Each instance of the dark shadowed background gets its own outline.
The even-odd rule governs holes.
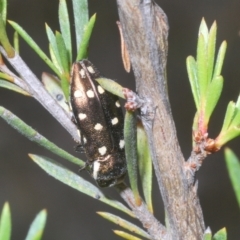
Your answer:
[[[112,233],[112,229],[120,229],[116,226],[96,215],[95,211],[109,211],[137,223],[123,214],[98,201],[84,195],[66,186],[49,176],[28,158],[27,154],[32,153],[48,156],[60,161],[77,173],[77,167],[66,163],[35,144],[27,140],[0,119],[0,209],[6,200],[10,203],[13,221],[13,232],[12,239],[24,239],[31,221],[41,209],[46,208],[48,212],[48,218],[44,238],[53,240],[80,239],[88,240],[105,239],[120,239]],[[170,26],[168,66],[167,70],[170,99],[180,144],[185,157],[189,156],[191,149],[191,129],[195,108],[189,85],[185,64],[186,56],[195,55],[198,29],[202,17],[204,16],[209,27],[216,19],[218,26],[217,47],[223,40],[227,40],[228,46],[223,72],[225,81],[222,96],[211,120],[210,131],[210,137],[216,137],[221,127],[227,104],[231,100],[236,101],[240,88],[240,0],[235,0],[160,0],[156,2],[161,6],[168,16]],[[240,240],[240,212],[227,174],[223,156],[223,150],[208,157],[197,175],[199,182],[199,194],[206,225],[211,227],[214,232],[225,226],[228,231],[229,240]],[[120,44],[118,30],[116,24],[118,18],[116,2],[112,0],[89,1],[90,15],[97,13],[97,20],[90,46],[89,58],[106,77],[117,80],[123,85],[134,89],[134,76],[124,71],[120,56]],[[4,89],[0,89],[0,104],[10,110],[39,132],[55,143],[69,152],[83,158],[83,156],[74,153],[74,142],[66,131],[35,100]],[[8,18],[19,23],[47,53],[48,46],[44,23],[47,22],[53,30],[59,30],[57,15],[58,0],[9,0],[8,9]],[[21,55],[40,79],[42,71],[52,72],[25,43],[21,41]],[[154,210],[158,219],[164,219],[161,199],[155,181],[154,186]],[[239,138],[228,145],[240,156]],[[119,199],[115,189],[106,189],[103,191]],[[88,179],[92,181],[86,172],[80,172]],[[12,37],[12,31],[9,26],[9,32]]]

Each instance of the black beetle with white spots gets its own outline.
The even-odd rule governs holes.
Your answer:
[[[126,172],[126,166],[123,131],[124,119],[121,107],[119,102],[118,97],[103,89],[94,79],[101,77],[98,71],[88,60],[83,60],[73,64],[71,75],[70,96],[71,106],[79,131],[80,141],[87,158],[86,165],[87,170],[96,181],[100,187],[110,187],[122,182]]]

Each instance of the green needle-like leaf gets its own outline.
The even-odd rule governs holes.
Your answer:
[[[199,87],[197,73],[197,65],[195,60],[192,56],[188,56],[186,62],[188,75],[194,99],[197,110],[199,110]]]
[[[206,51],[207,47],[203,34],[200,33],[199,37],[198,37],[197,56],[197,73],[199,85],[200,93],[200,99],[204,99],[205,97],[209,81],[208,82],[207,69],[207,58]]]
[[[1,87],[17,92],[22,94],[26,96],[30,96],[28,92],[25,91],[16,85],[10,82],[3,80],[0,79],[0,87]]]
[[[15,55],[15,53],[12,46],[9,41],[8,37],[7,36],[5,23],[3,19],[3,17],[0,13],[0,44],[2,45],[6,52],[9,58],[13,58]]]
[[[63,68],[61,60],[59,53],[57,44],[55,35],[54,34],[50,27],[46,24],[45,23],[46,31],[48,38],[50,44],[55,57],[61,69],[61,75],[63,72]]]
[[[221,128],[221,132],[225,132],[229,127],[231,123],[234,116],[235,110],[235,103],[232,101],[230,101],[227,107],[227,108],[224,120],[222,130]]]
[[[127,233],[123,231],[115,230],[113,230],[114,233],[119,236],[125,239],[130,240],[143,240],[139,238],[134,236],[134,235]]]
[[[207,43],[209,37],[209,33],[207,25],[204,18],[203,17],[200,25],[199,30],[199,31],[198,35],[202,34],[204,37],[205,43]]]
[[[213,240],[227,240],[227,233],[226,228],[223,228],[220,230],[215,234],[214,233]]]
[[[46,210],[42,210],[36,217],[32,223],[29,230],[26,238],[24,239],[27,240],[41,240],[42,238],[42,237],[46,223],[47,217],[47,212]]]
[[[129,231],[139,235],[147,239],[151,239],[149,234],[142,229],[135,225],[130,222],[123,219],[118,216],[112,214],[107,212],[97,212],[97,214],[98,214],[104,218],[118,225],[123,228],[127,229]]]
[[[69,99],[69,83],[70,79],[69,81],[69,76],[62,75],[61,78],[61,87],[64,93],[65,98],[68,99]]]
[[[14,78],[6,73],[0,72],[0,78],[1,78],[10,82],[14,82]]]
[[[210,82],[212,78],[213,72],[214,63],[215,55],[216,36],[217,30],[217,26],[215,20],[213,24],[211,27],[210,32],[209,30],[208,43],[207,52],[208,56],[208,60],[207,65],[208,65],[207,69],[208,71],[208,81]]]
[[[96,80],[104,89],[121,98],[125,99],[124,95],[123,94],[123,87],[121,85],[114,81],[110,79],[104,78],[96,78]]]
[[[75,28],[76,40],[77,52],[79,52],[79,48],[80,44],[82,41],[84,31],[84,27],[87,25],[89,17],[88,10],[88,1],[86,0],[72,0],[73,7],[74,21]]]
[[[31,159],[40,166],[43,170],[56,179],[73,188],[80,192],[81,192],[89,196],[105,203],[133,217],[135,217],[134,216],[131,210],[130,210],[121,203],[115,200],[111,200],[104,195],[98,188],[89,182],[85,180],[81,177],[70,171],[54,161],[48,158],[30,154]]]
[[[9,204],[6,202],[3,207],[2,214],[1,212],[0,225],[0,239],[3,240],[10,240],[11,234],[11,216]]]
[[[226,148],[225,151],[225,159],[229,175],[236,197],[240,209],[240,162],[238,158],[234,153],[233,151],[228,148]]]
[[[85,26],[83,35],[82,40],[78,49],[79,49],[78,52],[76,61],[78,61],[87,58],[88,54],[88,50],[89,42],[92,32],[95,22],[96,18],[96,14],[94,14],[90,19],[87,25]]]
[[[56,31],[56,36],[55,34],[56,40],[57,48],[61,63],[62,68],[64,72],[64,75],[69,75],[70,69],[69,59],[68,52],[65,45],[64,40],[60,32]]]
[[[76,46],[80,46],[80,44],[82,40],[84,29],[85,26],[87,25],[89,17],[88,14],[88,1],[86,0],[72,0],[73,8],[74,23],[75,27],[76,41]],[[79,50],[80,49],[77,49],[77,53]]]
[[[8,21],[8,22],[18,33],[27,43],[38,55],[58,76],[60,76],[60,72],[58,70],[48,57],[40,48],[32,38],[28,35],[26,31],[21,28],[18,24],[12,21]]]
[[[236,104],[236,108],[240,109],[240,96],[239,94]]]
[[[219,49],[218,55],[216,61],[213,77],[220,75],[221,75],[222,68],[224,60],[227,47],[227,42],[225,41],[223,41]]]
[[[14,34],[13,41],[13,45],[16,53],[19,54],[20,50],[19,52],[19,35],[17,31],[15,31]]]
[[[7,11],[7,0],[1,0],[0,3],[0,13],[2,17],[4,23],[6,26]]]
[[[29,126],[16,116],[9,111],[4,108],[0,106],[0,117],[1,117],[9,124],[15,129],[30,140],[37,143],[55,154],[69,161],[82,167],[86,164],[81,160],[71,155],[54,144],[41,135]]]
[[[58,70],[59,74],[58,76],[60,76],[61,71],[62,73],[62,68],[60,64],[62,63],[59,63],[53,51],[51,44],[49,44],[49,51],[51,59],[51,60],[55,66]]]
[[[126,155],[128,174],[130,183],[135,199],[137,205],[141,205],[141,200],[139,195],[138,186],[138,170],[137,153],[136,124],[136,117],[134,113],[132,112],[127,111],[125,115],[124,128],[124,129],[125,151]]]
[[[217,103],[221,94],[223,86],[223,77],[221,76],[217,76],[211,81],[208,87],[208,89],[206,97],[206,101],[205,116],[205,120],[207,124]]]
[[[231,140],[239,136],[240,134],[240,128],[235,126],[236,127],[230,127],[227,131],[223,132],[220,133],[220,134],[217,138],[215,142],[216,146],[222,147],[225,144]]]
[[[142,183],[142,187],[146,203],[150,212],[153,213],[152,196],[152,163],[151,158],[148,141],[146,133],[141,122],[138,122],[137,127],[137,146],[138,160],[139,172]]]
[[[230,124],[229,128],[237,126],[240,126],[240,109],[236,108],[235,109],[235,110],[233,118],[231,123]]]
[[[58,11],[59,17],[59,21],[61,33],[66,47],[67,53],[67,57],[66,61],[70,63],[72,62],[72,46],[71,37],[70,24],[68,11],[67,7],[66,0],[60,0],[59,3],[59,13]]]

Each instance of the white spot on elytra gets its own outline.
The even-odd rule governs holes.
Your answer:
[[[104,145],[103,147],[99,148],[98,149],[99,153],[102,155],[104,155],[106,153],[107,149]]]
[[[106,91],[100,86],[98,86],[98,91],[101,95],[102,94]]]
[[[119,101],[116,101],[115,106],[116,104],[116,108],[117,106],[119,109],[120,105]]]
[[[87,116],[87,115],[83,113],[79,113],[78,116],[80,120],[82,120],[86,118]]]
[[[94,96],[94,92],[92,90],[88,90],[87,93],[86,93],[89,98],[93,98]]]
[[[87,68],[89,72],[93,74],[94,72],[95,74],[94,68],[93,70],[92,66],[88,66]]]
[[[85,145],[87,142],[87,140],[84,136],[83,141]]]
[[[82,78],[85,78],[86,77],[84,69],[81,69],[79,72],[79,73]]]
[[[93,177],[96,181],[100,167],[100,162],[98,161],[94,161],[93,164]]]
[[[118,118],[116,117],[111,120],[112,124],[112,125],[116,125],[118,122]]]
[[[124,140],[120,140],[119,145],[120,149],[123,149],[125,145],[125,141]]]
[[[81,98],[83,96],[82,91],[78,90],[77,89],[74,93],[74,97],[77,98]]]
[[[101,124],[97,123],[94,127],[95,130],[102,130],[103,126]]]

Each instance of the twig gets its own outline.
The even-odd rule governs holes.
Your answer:
[[[0,64],[0,71],[7,74],[13,78],[13,83],[20,87],[22,89],[29,93],[31,95],[32,95],[31,91],[28,86],[22,79],[17,76],[11,71],[8,68],[5,64]]]
[[[141,222],[151,236],[151,239],[156,240],[166,240],[170,237],[165,227],[161,224],[158,221],[148,210],[146,206],[142,200],[142,205],[138,206],[136,205],[134,196],[130,188],[129,188],[123,183],[116,186],[116,187],[119,191],[121,196],[129,206],[131,208],[135,215]]]
[[[196,193],[196,186],[189,186],[184,170],[184,158],[177,139],[175,127],[171,112],[166,85],[166,76],[167,46],[168,24],[166,15],[160,7],[150,0],[117,0],[120,20],[131,63],[134,73],[136,81],[136,89],[141,99],[145,99],[148,104],[141,113],[143,124],[147,133],[154,167],[169,223],[169,232],[172,240],[185,240],[202,239],[203,233],[205,228],[201,208]]]

